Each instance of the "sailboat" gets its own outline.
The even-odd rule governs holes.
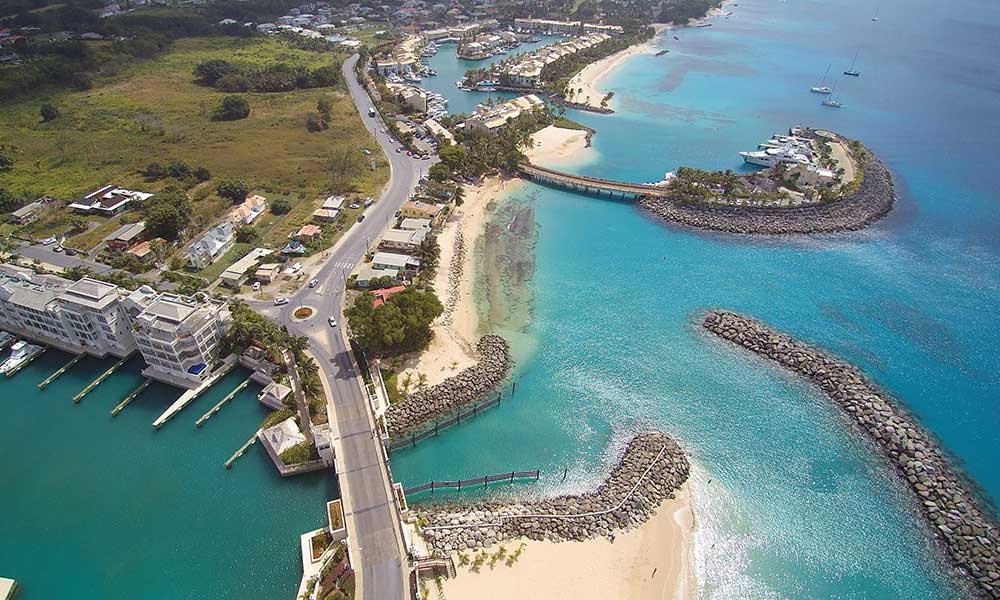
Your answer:
[[[844,71],[844,74],[847,75],[856,77],[860,76],[860,72],[855,69],[855,65],[859,54],[859,50],[857,50],[850,66],[848,70]]]
[[[830,87],[824,85],[827,76],[831,67],[829,64],[827,69],[818,85],[810,88],[810,92],[822,94],[830,94],[832,90]]]

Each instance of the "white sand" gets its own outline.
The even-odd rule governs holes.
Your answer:
[[[467,567],[458,567],[457,577],[444,583],[445,596],[451,600],[484,600],[518,598],[543,598],[547,600],[618,599],[641,600],[682,599],[697,596],[697,586],[693,565],[691,539],[695,528],[689,488],[686,484],[675,499],[664,502],[654,516],[639,528],[617,536],[613,543],[604,538],[578,542],[555,542],[514,540],[502,544],[510,554],[523,542],[525,546],[518,561],[509,567],[500,560],[491,570],[487,562],[476,574]],[[437,595],[431,583],[431,599]],[[486,550],[493,554],[499,545]]]
[[[652,53],[654,49],[651,39],[650,41],[632,46],[602,59],[589,65],[571,79],[568,88],[576,93],[570,98],[574,102],[600,108],[602,99],[611,91],[602,86],[603,80],[612,72],[631,57],[640,54]],[[653,24],[657,34],[668,27],[667,25]],[[604,107],[610,109],[610,103]]]

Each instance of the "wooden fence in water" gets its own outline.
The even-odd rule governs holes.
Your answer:
[[[457,424],[474,417],[484,410],[500,404],[501,400],[501,393],[497,392],[496,397],[476,403],[470,408],[460,412],[450,418],[440,421],[435,421],[433,428],[431,428],[420,433],[413,433],[403,438],[391,441],[388,447],[389,452],[407,446],[413,446],[419,441],[438,434],[441,429]]]
[[[485,489],[489,483],[502,482],[512,483],[516,479],[533,479],[537,481],[540,473],[538,469],[530,471],[514,471],[507,473],[492,475],[488,475],[474,479],[460,480],[431,481],[427,483],[408,488],[403,491],[407,495],[429,490],[433,493],[435,489],[452,488],[457,488],[458,492],[464,487],[469,487],[482,485]]]

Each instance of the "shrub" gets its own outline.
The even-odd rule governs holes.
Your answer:
[[[237,73],[231,73],[220,78],[217,82],[215,87],[222,91],[231,93],[240,92],[248,92],[251,88],[250,82],[245,75]]]
[[[182,161],[175,161],[166,166],[166,174],[171,177],[181,179],[188,177],[191,173],[191,169],[189,165]]]
[[[325,119],[329,120],[331,116],[333,104],[331,99],[326,96],[321,96],[317,101],[317,110]]]
[[[255,244],[261,239],[261,235],[259,231],[256,227],[248,226],[243,226],[235,232],[235,240],[240,243]]]
[[[209,180],[211,177],[210,171],[204,167],[199,167],[194,169],[192,173],[195,179],[199,182],[203,182]]]
[[[309,113],[306,118],[305,123],[307,130],[311,132],[318,132],[329,128],[329,124],[320,113]]]
[[[291,209],[291,205],[288,200],[283,198],[280,198],[275,200],[271,203],[270,210],[272,214],[279,215],[287,214]]]
[[[55,119],[59,116],[59,111],[52,104],[48,103],[43,103],[40,108],[40,112],[43,122],[47,122],[51,121]]]
[[[240,96],[230,95],[223,98],[220,106],[214,115],[217,120],[240,120],[246,118],[250,115],[250,108],[246,99]]]
[[[159,162],[152,162],[147,165],[143,171],[144,176],[151,179],[160,179],[166,176],[166,170]]]
[[[229,199],[234,203],[239,203],[244,201],[250,190],[249,186],[245,180],[237,178],[230,178],[219,183],[216,189],[219,196]]]

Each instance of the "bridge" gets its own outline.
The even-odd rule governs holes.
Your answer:
[[[605,196],[612,199],[632,200],[642,197],[663,197],[668,195],[667,188],[646,184],[630,183],[566,173],[532,164],[524,161],[519,166],[520,174],[525,178],[538,183],[580,193],[601,197]]]

